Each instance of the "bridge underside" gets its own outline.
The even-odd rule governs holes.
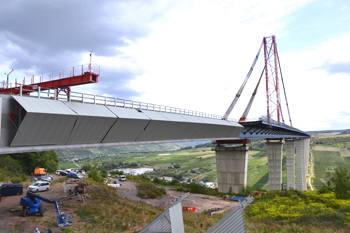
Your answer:
[[[76,149],[96,147],[154,143],[161,143],[181,141],[211,140],[237,138],[244,127],[236,122],[188,115],[184,115],[162,112],[150,111],[86,103],[61,101],[23,96],[0,95],[2,108],[1,123],[0,154],[29,152],[34,151],[42,151],[62,149]]]
[[[310,135],[300,130],[284,124],[277,122],[272,123],[262,120],[261,121],[243,122],[239,122],[244,128],[238,137],[242,139],[258,139],[262,140],[269,139],[275,139],[298,138],[309,138]]]

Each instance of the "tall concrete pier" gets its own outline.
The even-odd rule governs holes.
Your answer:
[[[281,190],[282,180],[282,156],[283,142],[284,141],[281,140],[277,141],[268,141],[266,142],[267,150],[269,174],[269,190]]]
[[[227,147],[219,145],[215,147],[218,178],[218,192],[230,192],[239,193],[244,186],[245,188],[247,181],[247,173],[248,157],[248,153],[249,147],[245,145],[237,147]]]
[[[308,171],[308,167],[309,147],[310,139],[308,138],[303,138],[301,139],[296,139],[295,142],[296,146],[297,162],[297,189],[298,191],[302,191],[307,190],[306,178]]]
[[[286,161],[287,173],[287,189],[295,189],[295,146],[294,139],[286,139],[285,142]]]
[[[271,139],[266,141],[268,164],[269,190],[282,190],[282,171],[283,149],[283,145],[285,145],[287,174],[287,189],[296,189],[300,191],[307,190],[306,178],[308,171],[309,146],[310,140],[309,138],[290,139],[284,139]],[[218,146],[215,147],[218,178],[218,190],[221,192],[232,192],[237,193],[241,191],[242,187],[246,187],[247,181],[248,153],[249,147],[245,145],[250,142],[242,140],[223,140],[219,142],[217,141]],[[240,143],[244,146],[223,146],[219,144],[236,144]]]

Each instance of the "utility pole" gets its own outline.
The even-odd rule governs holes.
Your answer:
[[[13,71],[15,69],[12,69],[7,75],[6,73],[4,74],[8,76],[7,77],[6,88],[8,88],[9,84],[9,76]]]
[[[93,51],[90,51],[90,55],[89,53],[90,57],[89,70],[90,74],[92,71],[92,55]]]

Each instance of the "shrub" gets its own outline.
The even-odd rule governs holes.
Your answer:
[[[103,182],[103,177],[99,174],[97,169],[93,168],[92,168],[88,174],[88,176],[94,180],[95,181],[101,183]]]
[[[347,213],[350,209],[350,201],[336,199],[334,193],[319,194],[315,191],[299,192],[293,192],[289,191],[287,196],[282,197],[280,191],[275,191],[273,192],[268,192],[269,194],[262,197],[265,200],[253,202],[247,209],[247,216],[253,218],[259,219],[280,220],[288,222],[313,224],[321,221],[326,222],[330,222],[334,224],[344,224],[348,222],[349,217]],[[273,193],[276,197],[271,198]]]
[[[14,177],[16,178],[11,178],[11,182],[14,183],[21,183],[23,181],[21,177]]]
[[[142,183],[137,186],[139,191],[137,195],[138,197],[143,198],[149,198],[153,199],[159,196],[166,194],[166,192],[164,188],[160,188],[151,183]]]

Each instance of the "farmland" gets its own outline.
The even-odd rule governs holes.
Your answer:
[[[60,162],[59,167],[62,169],[76,167],[76,165],[82,166],[87,163],[92,164],[97,164],[101,169],[105,169],[108,171],[114,169],[129,168],[152,167],[156,171],[146,174],[149,178],[165,176],[182,177],[182,179],[207,182],[217,182],[217,177],[215,151],[208,147],[204,148],[194,148],[182,150],[157,152],[141,153],[128,153],[121,155],[114,155],[89,159],[74,163],[68,161],[64,162]],[[249,151],[248,174],[248,185],[249,185],[256,189],[267,189],[268,183],[268,169],[266,153],[258,151]],[[285,181],[286,172],[283,170],[283,178]]]
[[[119,147],[118,151],[125,151],[125,153],[114,153],[117,149],[111,149],[111,152],[104,148],[104,153],[112,153],[107,156],[97,157],[74,162],[68,161],[60,161],[59,166],[60,169],[76,167],[87,163],[92,164],[96,164],[99,168],[109,171],[113,169],[128,168],[150,167],[155,169],[155,171],[147,174],[149,178],[165,176],[170,176],[189,180],[209,182],[216,182],[217,175],[215,153],[211,147],[206,147],[196,148],[193,146],[187,146],[184,148],[178,145],[176,148],[170,148],[164,145],[160,145],[156,147],[158,151],[147,152],[147,147],[138,148],[134,146],[128,150]],[[350,146],[350,136],[346,135],[338,135],[330,134],[325,137],[322,133],[322,137],[313,139],[310,147],[310,151],[313,158],[313,164],[314,176],[312,177],[313,185],[317,190],[328,182],[327,181],[336,167],[342,164],[348,165],[350,161],[350,153],[348,149]],[[262,146],[264,142],[256,142],[252,144],[248,157],[248,169],[247,184],[254,189],[268,189],[268,164],[266,152]],[[282,179],[282,183],[286,183],[286,173],[285,156],[283,153]],[[93,154],[97,151],[86,151],[86,154]],[[160,150],[164,147],[164,151]],[[76,156],[83,156],[81,154]]]

